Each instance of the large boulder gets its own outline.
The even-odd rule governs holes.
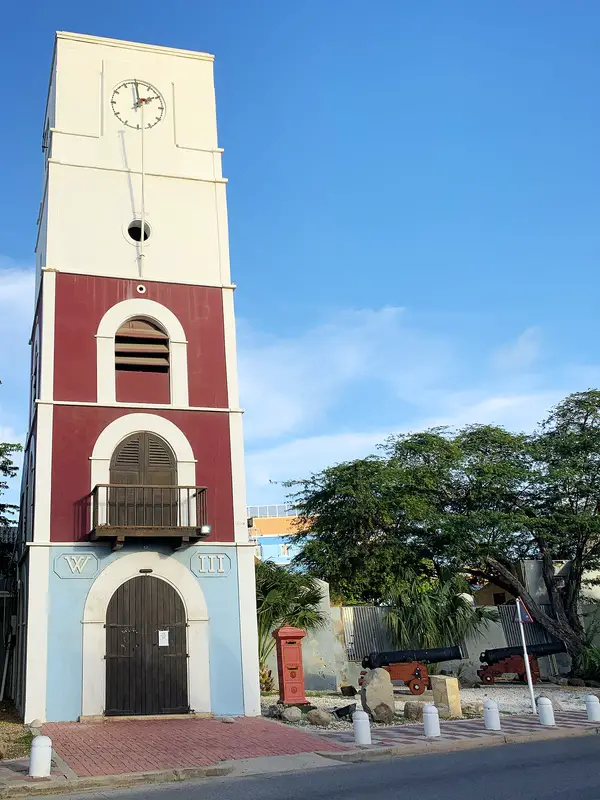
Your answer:
[[[585,687],[586,684],[584,680],[580,678],[569,678],[568,680],[568,684],[569,686],[578,687]]]
[[[423,718],[423,712],[425,704],[423,701],[407,701],[404,706],[404,715],[405,719],[412,721],[421,721]]]
[[[394,700],[393,685],[389,673],[384,669],[378,668],[373,670],[368,671],[363,680],[361,688],[361,701],[363,709],[372,717],[374,717],[374,711],[381,703],[386,705],[393,711],[395,707]]]
[[[390,706],[385,703],[380,703],[374,708],[372,716],[374,721],[379,723],[390,724],[394,721],[394,710]]]
[[[333,720],[332,715],[329,713],[320,709],[313,709],[306,714],[307,721],[312,725],[320,727],[328,727]]]
[[[294,706],[292,706],[284,709],[281,715],[281,719],[289,723],[298,723],[302,718],[302,713],[300,709]]]

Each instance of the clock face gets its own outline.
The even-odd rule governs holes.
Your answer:
[[[113,112],[122,124],[130,128],[141,129],[143,120],[143,128],[148,129],[154,127],[163,119],[165,112],[165,104],[162,96],[154,86],[142,80],[132,79],[121,83],[114,89],[110,102]]]

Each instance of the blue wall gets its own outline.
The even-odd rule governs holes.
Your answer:
[[[126,547],[115,553],[105,547],[70,547],[66,544],[64,548],[52,547],[50,563],[47,680],[47,720],[52,721],[77,720],[81,713],[82,693],[82,673],[83,611],[88,592],[97,575],[113,561],[129,553],[139,551],[137,547]],[[205,595],[209,617],[210,678],[212,712],[219,715],[243,715],[243,698],[236,549],[232,547],[223,548],[217,545],[210,548],[210,552],[227,554],[231,560],[231,569],[228,574],[217,577],[195,577]],[[98,559],[98,572],[89,577],[59,577],[54,568],[64,554],[93,555]],[[191,558],[203,549],[193,547],[174,553],[168,549],[157,549],[189,567]]]
[[[297,545],[292,543],[291,537],[281,536],[257,536],[257,543],[261,548],[260,560],[270,560],[279,564],[285,565],[289,564],[301,548]],[[281,545],[288,544],[288,556],[281,555]]]

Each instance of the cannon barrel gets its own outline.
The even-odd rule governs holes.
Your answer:
[[[504,659],[513,656],[523,656],[523,646],[508,647],[493,649],[489,649],[481,653],[480,658],[481,663],[486,663],[490,665],[495,664]],[[532,645],[528,645],[527,649],[528,655],[539,657],[566,652],[565,646],[563,642],[553,642],[544,644]]]
[[[463,657],[460,647],[455,645],[450,647],[418,650],[406,650],[372,653],[363,659],[362,664],[363,668],[373,669],[388,666],[392,664],[412,662],[431,663],[435,663],[453,660],[459,660]]]

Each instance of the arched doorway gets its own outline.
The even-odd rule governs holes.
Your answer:
[[[106,695],[105,714],[114,716],[188,713],[189,709],[188,688],[187,620],[184,605],[176,590],[167,582],[151,575],[145,574],[133,578],[120,585],[111,597],[106,613]]]
[[[177,526],[177,490],[173,488],[177,485],[177,467],[175,455],[167,443],[157,435],[142,430],[128,437],[118,445],[113,454],[110,467],[109,520],[110,525],[145,528]],[[118,488],[125,485],[131,488]]]

